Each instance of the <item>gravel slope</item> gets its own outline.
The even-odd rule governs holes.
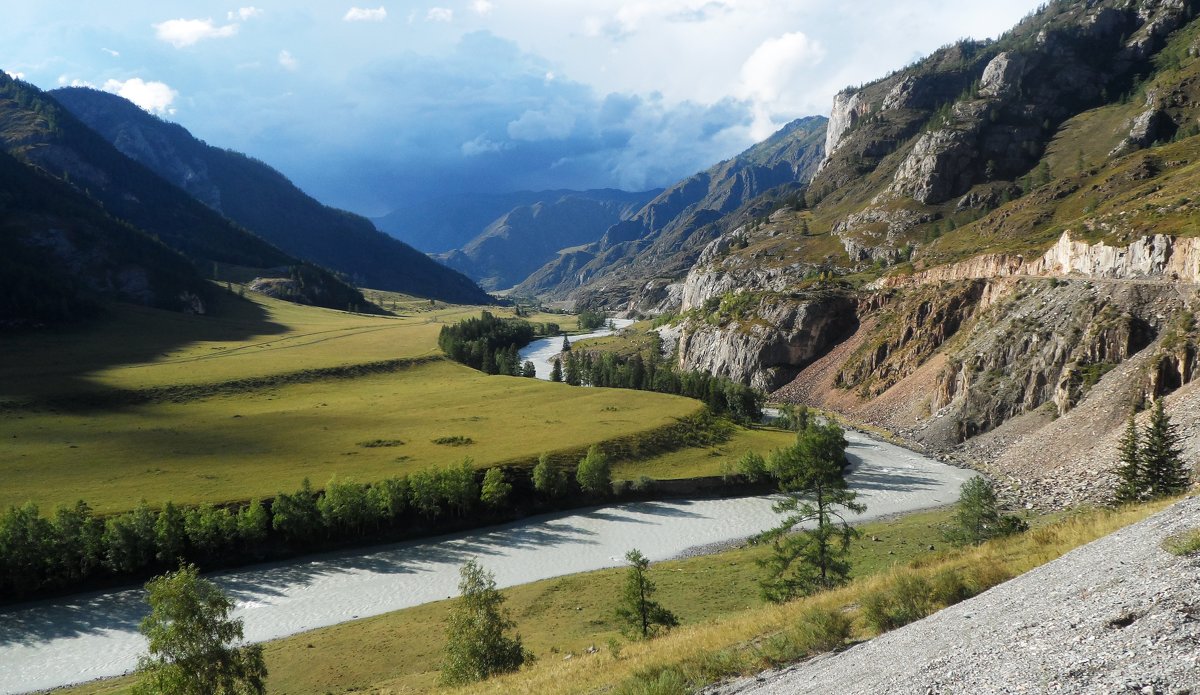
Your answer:
[[[705,691],[711,695],[768,695],[802,693],[1147,693],[1200,693],[1200,557],[1178,558],[1160,549],[1163,538],[1200,525],[1200,497],[1182,502],[1149,519],[1087,545],[970,600],[845,651]]]

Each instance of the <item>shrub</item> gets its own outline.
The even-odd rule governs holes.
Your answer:
[[[815,653],[832,651],[842,647],[851,636],[852,620],[844,611],[814,606],[803,613],[794,631],[797,644],[808,653]]]
[[[934,611],[933,587],[924,578],[912,573],[904,573],[896,576],[889,586],[867,593],[862,600],[862,614],[866,623],[879,632],[885,632],[905,625],[925,617]]]
[[[592,445],[588,450],[587,454],[579,463],[576,474],[577,481],[584,492],[594,495],[606,495],[611,489],[611,470],[608,458],[596,445]]]

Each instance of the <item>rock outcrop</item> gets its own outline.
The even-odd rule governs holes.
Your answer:
[[[852,332],[856,324],[855,300],[845,295],[831,293],[803,299],[762,297],[745,318],[716,323],[693,321],[686,324],[678,345],[679,364],[682,369],[698,369],[770,392],[787,383],[806,366]]]

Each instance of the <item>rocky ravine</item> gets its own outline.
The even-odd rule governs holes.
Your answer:
[[[1149,519],[1094,542],[967,601],[842,652],[705,691],[710,695],[763,695],[837,692],[846,694],[911,693],[1190,693],[1200,689],[1200,556],[1176,557],[1161,549],[1163,538],[1200,526],[1200,500],[1193,497]]]

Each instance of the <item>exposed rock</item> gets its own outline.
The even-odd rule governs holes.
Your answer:
[[[1110,153],[1110,157],[1120,156],[1136,150],[1148,147],[1157,141],[1166,137],[1174,130],[1175,124],[1163,110],[1157,107],[1150,107],[1137,116],[1132,122],[1128,136],[1115,148]]]
[[[825,164],[837,149],[846,133],[852,129],[864,114],[864,105],[858,93],[844,91],[835,95],[830,118],[827,126],[824,159],[821,166]]]
[[[979,92],[980,96],[987,97],[1003,98],[1015,94],[1020,86],[1020,81],[1024,74],[1026,63],[1022,56],[1009,52],[1003,52],[998,55],[988,64],[983,73],[980,83]]]
[[[957,129],[944,128],[924,133],[917,141],[912,151],[898,169],[889,192],[909,197],[923,204],[938,204],[962,193],[974,183],[976,166],[979,154],[979,148],[972,133]]]
[[[698,369],[761,389],[771,391],[788,382],[802,369],[852,331],[856,321],[855,300],[840,294],[831,294],[802,300],[766,298],[756,307],[751,318],[730,321],[722,326],[694,321],[686,326],[678,347],[680,368]]]

